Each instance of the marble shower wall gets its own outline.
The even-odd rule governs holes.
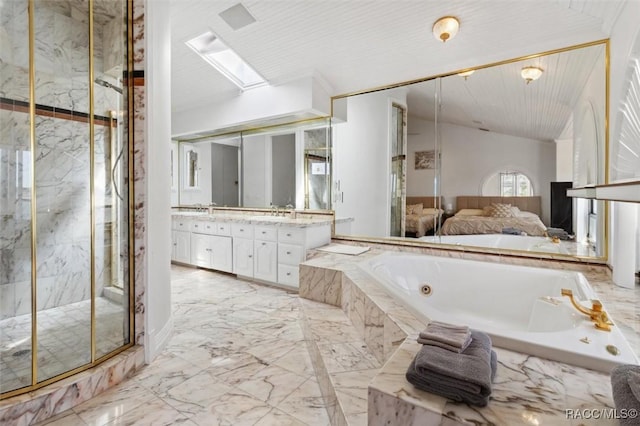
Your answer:
[[[46,309],[88,299],[90,295],[90,176],[88,102],[89,79],[87,2],[36,2],[35,24],[36,114],[36,196],[38,309]],[[31,156],[29,140],[28,88],[28,36],[27,1],[0,0],[0,76],[2,104],[0,110],[0,320],[29,313],[31,293]],[[105,226],[108,214],[103,205],[110,204],[111,190],[109,181],[111,163],[105,158],[110,155],[110,128],[98,119],[95,126],[96,266],[96,294],[100,295],[103,287],[111,280],[108,266],[110,237]],[[118,74],[115,44],[125,27],[105,14],[96,15],[94,39],[94,62],[95,76],[121,88],[121,67]],[[94,112],[96,116],[109,117],[109,110],[118,110],[120,95],[114,90],[94,83]],[[109,68],[104,70],[103,51],[109,51]]]

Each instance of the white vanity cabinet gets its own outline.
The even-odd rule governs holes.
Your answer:
[[[233,273],[242,276],[253,278],[254,276],[254,261],[253,257],[254,251],[253,226],[248,224],[231,224],[231,231],[233,239]]]
[[[190,245],[191,247],[190,238],[190,222],[184,219],[174,218],[172,221],[172,243],[171,260],[176,262],[185,263],[190,263]]]
[[[232,272],[233,268],[232,257],[232,240],[230,236],[230,227],[226,224],[219,224],[214,222],[202,221],[194,221],[191,225],[191,259],[190,263],[197,266],[228,272]]]
[[[307,227],[303,228],[295,227],[282,227],[278,229],[278,283],[288,286],[297,288],[299,285],[299,264],[305,260],[307,251],[309,249],[321,246],[329,243],[331,238],[330,224],[325,226]]]
[[[273,226],[254,226],[254,278],[271,282],[277,282],[277,227]]]
[[[327,244],[331,241],[331,222],[319,222],[273,218],[259,219],[242,217],[234,218],[221,218],[216,221],[215,217],[199,218],[188,218],[177,216],[172,219],[172,261],[185,263],[205,268],[234,273],[239,276],[271,283],[275,283],[291,288],[297,288],[299,284],[299,264],[306,259],[307,250]]]

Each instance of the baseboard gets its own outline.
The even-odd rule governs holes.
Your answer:
[[[152,353],[147,352],[147,362],[150,362],[156,355],[162,351],[167,344],[171,336],[173,329],[173,315],[171,315],[163,327],[159,332],[149,336],[149,347]]]

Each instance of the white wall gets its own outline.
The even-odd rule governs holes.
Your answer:
[[[171,336],[172,324],[170,273],[171,243],[171,222],[170,215],[171,195],[168,189],[171,185],[170,170],[171,124],[170,118],[171,92],[171,42],[169,1],[154,1],[146,1],[145,8],[145,55],[146,85],[145,90],[146,118],[146,210],[149,214],[145,217],[146,254],[145,331],[144,341],[145,351],[145,361],[149,364],[163,349]]]
[[[516,171],[524,173],[531,179],[535,195],[541,195],[543,213],[541,218],[545,223],[549,223],[550,213],[550,182],[555,181],[556,167],[555,160],[556,148],[554,143],[488,132],[442,122],[440,128],[442,169],[441,174],[441,189],[446,203],[452,203],[455,210],[455,197],[463,195],[481,195],[483,182],[499,171]],[[412,116],[408,119],[408,159],[407,196],[433,195],[433,170],[414,170],[414,152],[433,149],[435,136],[434,123]]]
[[[312,77],[304,77],[294,81],[276,86],[266,86],[245,91],[236,97],[219,99],[207,105],[199,105],[187,110],[173,112],[172,117],[173,136],[178,136],[209,131],[242,124],[250,124],[285,116],[292,116],[292,120],[299,114],[307,117],[314,116],[326,116],[330,114],[330,96],[318,82]]]
[[[573,181],[573,139],[565,139],[563,140],[556,140],[556,175],[555,180],[559,182],[566,182]]]
[[[271,137],[272,153],[272,164],[271,168],[272,174],[272,204],[282,207],[289,205],[295,206],[296,200],[296,148],[295,150],[296,137],[295,133],[280,135],[275,135]]]
[[[377,237],[389,236],[390,198],[389,181],[390,175],[390,158],[389,135],[392,102],[406,104],[406,93],[402,88],[390,91],[378,92],[348,98],[347,113],[347,122],[336,126],[334,134],[334,149],[336,161],[334,165],[334,180],[341,188],[334,193],[334,208],[338,217],[350,217],[355,218],[351,228],[353,235],[363,235]]]
[[[434,150],[435,136],[435,122],[409,115],[407,121],[408,132],[407,141],[407,196],[431,196],[435,194],[434,187],[435,169],[415,169],[415,152]]]
[[[271,197],[266,194],[271,194],[271,167],[266,166],[271,163],[271,138],[264,135],[254,135],[252,136],[243,137],[242,150],[242,182],[243,194],[242,205],[245,207],[268,207],[271,201]]]
[[[179,171],[180,169],[178,164],[179,162],[179,156],[178,143],[172,140],[170,150],[172,158],[172,164],[171,171],[172,169],[171,186],[171,206],[179,206]]]

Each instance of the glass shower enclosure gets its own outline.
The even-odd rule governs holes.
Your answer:
[[[129,179],[132,175],[130,109],[132,82],[130,76],[130,3],[124,0],[0,0],[0,65],[1,69],[0,126],[0,399],[27,392],[96,365],[132,345],[131,280],[131,188]]]

